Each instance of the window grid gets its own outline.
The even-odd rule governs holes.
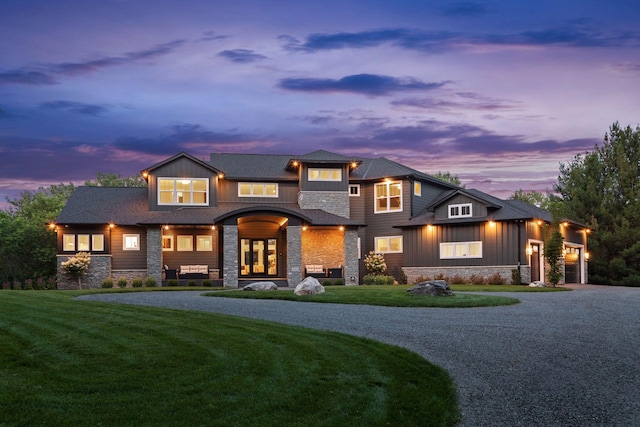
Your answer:
[[[208,204],[209,178],[158,178],[158,205],[186,205],[205,206]]]
[[[453,218],[472,217],[472,203],[466,203],[464,204],[458,204],[448,205],[448,218]]]
[[[278,183],[252,183],[242,182],[238,184],[238,197],[278,197]]]
[[[482,258],[482,241],[472,241],[470,242],[462,242],[440,243],[440,259],[449,259],[472,258]]]
[[[402,236],[384,236],[382,237],[375,237],[375,253],[403,253],[403,241]]]
[[[385,213],[402,211],[402,181],[390,181],[381,183],[375,185],[375,213]]]
[[[342,181],[342,169],[336,168],[309,168],[308,173],[308,177],[309,181]]]

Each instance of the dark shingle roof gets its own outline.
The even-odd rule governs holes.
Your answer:
[[[222,171],[227,178],[240,180],[297,180],[297,174],[287,171],[286,168],[289,161],[294,156],[286,155],[243,154],[221,153],[212,153],[210,156],[209,164],[216,169]]]
[[[103,224],[114,223],[124,225],[133,225],[150,218],[158,213],[148,211],[148,189],[140,187],[104,187],[80,186],[75,189],[65,206],[56,219],[56,223],[91,224]]]

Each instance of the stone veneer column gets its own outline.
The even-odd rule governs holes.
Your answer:
[[[224,244],[223,253],[223,285],[226,287],[238,287],[238,225],[223,225],[223,246]]]
[[[159,285],[162,283],[162,235],[160,227],[154,228],[147,228],[147,277],[153,277]]]
[[[302,263],[302,226],[287,226],[287,269],[288,287],[294,287],[301,282],[303,278]]]
[[[344,275],[345,285],[359,285],[359,270],[358,247],[358,234],[357,230],[346,229],[344,236],[344,248],[345,260]]]

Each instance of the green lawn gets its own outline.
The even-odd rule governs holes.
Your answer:
[[[407,350],[366,339],[216,314],[73,300],[81,291],[0,291],[0,426],[60,425],[71,426],[102,425],[134,426],[199,425],[242,426],[301,426],[454,425],[459,418],[454,385],[446,372]]]
[[[455,295],[446,297],[417,296],[409,294],[405,291],[412,286],[405,285],[394,285],[392,286],[326,286],[324,294],[305,296],[295,296],[292,289],[275,291],[259,292],[239,290],[211,292],[205,294],[206,296],[242,298],[274,299],[309,302],[374,305],[402,307],[430,307],[453,308],[499,306],[516,304],[520,301],[515,298],[493,295],[485,295],[469,294],[459,291],[491,291],[492,286],[479,286],[463,285],[452,287]],[[500,291],[510,291],[510,288],[535,289],[522,286],[500,286]]]

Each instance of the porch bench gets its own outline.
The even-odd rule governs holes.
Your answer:
[[[327,278],[327,273],[325,269],[324,269],[322,265],[306,265],[305,268],[305,277],[323,278]]]
[[[209,272],[208,265],[181,265],[178,274],[178,279],[209,279]]]

